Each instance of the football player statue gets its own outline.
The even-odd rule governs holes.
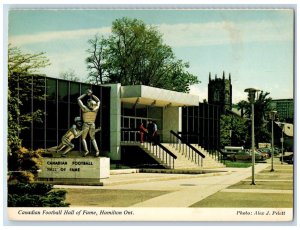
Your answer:
[[[58,152],[63,150],[64,148],[64,152],[61,155],[61,157],[66,157],[68,152],[69,152],[74,148],[74,144],[71,142],[74,138],[78,138],[82,133],[82,122],[80,117],[76,117],[75,116],[74,123],[69,129],[63,136],[61,139],[61,143],[57,146],[46,149],[51,152],[51,151],[55,151]]]
[[[100,106],[100,102],[99,98],[94,95],[93,94],[91,90],[87,90],[87,93],[84,94],[77,98],[78,102],[78,103],[82,111],[83,126],[82,129],[82,141],[83,147],[85,152],[84,152],[83,156],[87,156],[89,153],[87,146],[86,138],[88,133],[92,141],[92,143],[96,152],[95,157],[99,156],[99,151],[95,137],[95,133],[96,131],[95,126],[95,122],[98,110],[99,110]],[[90,96],[90,97],[87,102],[87,106],[83,104],[82,99],[86,96]]]

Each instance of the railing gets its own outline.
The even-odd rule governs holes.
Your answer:
[[[189,143],[186,141],[179,135],[172,130],[170,132],[170,137],[171,143],[175,149],[182,153],[184,155],[189,159],[191,159],[191,160],[199,165],[203,166],[203,158],[205,158],[205,155]],[[200,162],[201,159],[201,164]]]
[[[140,135],[138,130],[132,129],[125,129],[121,130],[121,141],[124,142],[139,142]]]
[[[161,144],[159,143],[153,144],[149,142],[145,141],[138,146],[142,146],[145,150],[147,150],[157,158],[163,162],[164,166],[174,169],[174,162],[176,158],[178,157],[174,154],[168,149]],[[124,143],[132,143],[136,144],[140,142],[140,135],[139,131],[135,130],[122,130],[121,133],[121,141]]]
[[[202,136],[198,133],[194,133],[178,132],[178,133],[185,142],[196,144],[204,148],[212,158],[220,162],[224,161],[224,159],[223,155],[220,151],[218,142],[217,142],[216,138],[212,137],[204,137]]]

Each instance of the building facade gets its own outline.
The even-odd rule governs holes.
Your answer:
[[[272,107],[277,111],[279,120],[291,123],[293,123],[294,117],[294,100],[292,99],[279,99],[275,100],[272,100]]]
[[[199,103],[199,106],[185,107],[182,110],[182,130],[181,134],[187,142],[191,143],[195,143],[201,146],[207,150],[215,150],[219,149],[220,131],[220,118],[221,114],[220,107],[216,105],[204,103]]]
[[[29,127],[21,132],[20,135],[24,146],[28,148],[35,149],[41,148],[46,149],[57,145],[61,142],[61,138],[72,125],[76,116],[81,116],[81,111],[78,105],[77,99],[81,94],[85,93],[87,89],[92,89],[93,93],[101,100],[100,110],[101,114],[97,116],[96,123],[95,121],[96,127],[101,127],[103,131],[96,134],[96,139],[101,150],[106,152],[110,152],[110,138],[109,134],[110,128],[110,116],[109,112],[110,106],[110,88],[98,86],[58,79],[51,78],[43,76],[20,76],[16,86],[16,91],[22,104],[20,107],[21,114],[29,114],[33,115],[36,111],[41,111],[42,115],[39,120],[32,119]],[[81,146],[80,139],[74,139],[75,148],[80,150]]]
[[[43,76],[24,76],[26,80],[20,77],[16,86],[16,92],[22,102],[20,109],[22,114],[30,113],[32,116],[38,109],[42,114],[40,121],[32,120],[28,128],[20,133],[20,138],[22,139],[24,147],[35,149],[41,148],[45,149],[56,146],[61,142],[61,138],[72,125],[75,117],[81,116],[81,111],[76,99],[90,88],[100,100],[101,104],[95,123],[97,127],[101,127],[101,132],[96,134],[96,140],[100,148],[100,155],[109,157],[113,161],[120,161],[122,142],[130,139],[137,138],[137,131],[141,122],[145,123],[150,120],[155,121],[162,142],[170,142],[170,130],[177,132],[182,132],[182,107],[197,106],[199,103],[199,96],[193,95],[141,85],[125,86],[118,84],[114,84],[98,86],[89,84],[51,78]],[[81,142],[79,138],[72,141],[75,145],[74,150],[81,151]],[[91,143],[88,147],[93,151]],[[87,101],[83,101],[85,105]]]
[[[225,112],[226,114],[226,110],[231,110],[232,108],[232,90],[231,79],[231,75],[229,72],[229,79],[225,79],[225,72],[223,72],[223,74],[222,78],[218,78],[216,74],[215,79],[211,79],[211,73],[209,73],[208,95],[208,103],[211,104],[218,105],[220,108],[220,112],[224,114]]]

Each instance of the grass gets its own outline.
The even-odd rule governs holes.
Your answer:
[[[264,194],[240,193],[236,192],[232,193],[226,192],[219,192],[201,201],[194,204],[189,207],[225,207],[227,208],[232,207],[236,208],[243,207],[252,208],[250,207],[261,208],[293,208],[293,194]]]
[[[121,190],[99,189],[70,189],[66,188],[67,193],[66,196],[66,203],[70,203],[71,207],[128,207],[137,203],[168,193],[167,191],[135,190]]]
[[[247,168],[251,166],[252,164],[253,163],[245,162],[237,162],[227,161],[227,160],[223,163],[227,166],[225,167],[240,168]]]

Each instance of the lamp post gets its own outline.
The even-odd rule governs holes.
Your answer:
[[[248,93],[248,99],[251,105],[252,109],[251,115],[252,125],[252,181],[251,185],[255,185],[255,151],[255,144],[254,127],[254,107],[255,97],[256,92],[261,91],[253,88],[248,88],[243,91]]]
[[[271,111],[269,115],[272,123],[272,143],[271,141],[272,146],[271,161],[271,168],[270,172],[273,172],[274,171],[274,167],[273,164],[274,166],[273,160],[274,162],[274,129],[273,125],[277,111]]]
[[[280,123],[280,127],[282,130],[282,137],[280,138],[281,146],[281,153],[282,151],[281,156],[281,164],[283,164],[283,160],[284,150],[283,149],[284,139],[283,135],[284,125],[283,123]]]

